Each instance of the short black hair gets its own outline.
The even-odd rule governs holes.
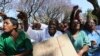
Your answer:
[[[53,23],[54,21],[56,25],[57,26],[57,28],[59,23],[57,19],[52,19],[49,21],[49,25]]]

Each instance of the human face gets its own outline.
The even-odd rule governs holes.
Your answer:
[[[80,22],[77,20],[73,20],[71,27],[71,28],[75,30],[79,30],[80,28]]]
[[[49,26],[49,32],[50,34],[54,34],[56,32],[57,26],[55,22],[51,22]]]
[[[95,29],[95,25],[96,25],[93,19],[90,19],[88,22],[88,27],[90,30],[94,30]]]
[[[15,26],[11,23],[10,19],[5,19],[4,21],[3,28],[4,32],[12,32],[10,31],[14,30]]]

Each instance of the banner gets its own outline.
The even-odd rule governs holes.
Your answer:
[[[38,43],[34,44],[33,47],[33,56],[78,56],[69,38],[67,35],[61,35],[63,36],[56,37],[52,37],[48,40]]]

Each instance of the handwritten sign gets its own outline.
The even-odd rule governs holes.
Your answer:
[[[61,35],[63,36],[56,37],[52,37],[48,40],[38,43],[34,44],[33,47],[33,56],[78,56],[69,38],[67,35]]]

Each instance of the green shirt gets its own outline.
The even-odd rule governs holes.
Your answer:
[[[80,31],[77,35],[77,36],[74,40],[72,36],[71,37],[72,44],[73,44],[76,50],[77,51],[78,51],[84,47],[84,45],[89,45],[89,40],[85,32],[84,31]]]
[[[22,31],[18,31],[19,33],[19,35],[17,39],[16,40],[15,42],[13,39],[14,38],[4,33],[0,36],[0,53],[3,53],[7,55],[8,56],[10,56],[15,55],[27,50],[32,50],[32,46],[31,41],[27,38],[29,37],[25,34],[26,33]],[[33,55],[29,55],[27,56],[31,56]]]

